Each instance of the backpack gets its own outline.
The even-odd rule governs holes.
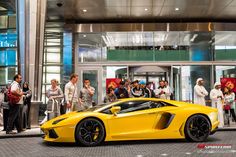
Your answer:
[[[15,96],[17,95],[12,94],[11,90],[11,86],[10,86],[7,93],[8,99],[11,105],[12,104],[16,104],[20,101],[21,97],[19,96]]]

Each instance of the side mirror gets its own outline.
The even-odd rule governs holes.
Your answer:
[[[121,107],[119,106],[113,106],[110,110],[112,114],[116,116],[119,111],[120,113]]]

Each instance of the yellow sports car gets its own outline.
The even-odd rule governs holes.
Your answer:
[[[75,142],[87,146],[94,146],[99,144],[104,141],[138,140],[153,139],[186,139],[190,141],[196,141],[198,142],[206,140],[209,135],[214,133],[219,125],[217,109],[209,107],[181,102],[175,101],[152,98],[131,98],[127,99],[123,99],[113,103],[109,104],[98,105],[94,107],[84,111],[71,112],[71,113],[60,116],[45,123],[40,127],[44,133],[44,140],[51,142]]]

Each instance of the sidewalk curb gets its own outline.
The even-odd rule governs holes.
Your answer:
[[[216,131],[236,131],[236,128],[221,128]]]
[[[18,134],[12,135],[7,135],[7,134],[3,136],[0,136],[0,139],[15,138],[24,138],[37,137],[41,137],[45,134],[41,133],[38,133],[40,134],[32,134],[26,135],[28,134],[24,135],[16,135]],[[220,131],[220,132],[223,131],[236,131],[236,128],[221,128],[217,130],[217,132]]]
[[[19,135],[15,134],[17,135],[10,135],[0,136],[0,139],[11,138],[23,138],[36,137],[41,137],[44,135],[42,134],[37,134],[23,135]]]

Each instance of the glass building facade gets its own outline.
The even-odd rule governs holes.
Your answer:
[[[17,40],[17,27],[16,15],[15,11],[8,8],[0,7],[0,86],[4,86],[8,84],[12,80],[13,76],[17,73],[17,63],[18,65],[17,58],[17,51],[18,53],[17,45],[18,47]]]
[[[116,24],[92,24],[64,25],[67,29],[77,27],[77,31],[71,29],[62,36],[64,37],[69,36],[69,40],[60,42],[61,46],[60,53],[62,58],[54,57],[53,59],[57,58],[63,72],[57,74],[57,76],[45,71],[43,76],[50,75],[58,79],[62,86],[68,81],[68,77],[62,80],[64,72],[69,71],[68,76],[70,72],[78,73],[80,77],[79,88],[82,88],[82,80],[85,78],[90,78],[97,92],[95,98],[95,103],[101,103],[106,91],[106,79],[111,78],[115,78],[137,80],[143,80],[154,83],[154,88],[158,87],[159,80],[168,80],[174,92],[174,99],[189,102],[193,102],[193,91],[197,78],[202,77],[205,81],[206,90],[210,91],[213,87],[214,82],[218,81],[222,78],[229,77],[233,77],[236,69],[231,62],[236,60],[236,51],[235,47],[236,43],[234,39],[236,35],[235,31],[231,30],[225,30],[217,29],[225,23],[186,23],[134,24],[136,23],[124,24],[118,23]],[[206,97],[208,104],[210,106],[210,98]],[[47,45],[44,49],[44,54],[47,53]],[[139,29],[129,29],[136,26]],[[45,35],[45,42],[47,39],[47,32]],[[177,24],[180,28],[173,27]],[[158,28],[160,24],[164,28]],[[43,89],[45,92],[46,85]],[[192,28],[188,28],[189,24]],[[230,68],[227,73],[227,68]]]
[[[103,97],[105,94],[105,82],[107,78],[116,78],[136,80],[143,80],[154,83],[154,87],[158,87],[158,82],[161,80],[168,80],[174,92],[174,99],[184,101],[193,102],[193,89],[196,83],[197,78],[202,77],[205,81],[205,85],[208,92],[213,88],[214,82],[218,81],[219,83],[221,78],[230,77],[234,77],[235,69],[234,65],[228,66],[236,60],[236,52],[234,39],[236,35],[234,31],[220,31],[208,29],[209,24],[205,23],[206,30],[172,31],[121,31],[87,32],[80,32],[76,34],[78,37],[78,47],[74,53],[78,53],[78,69],[82,69],[91,65],[91,70],[101,70],[102,76],[99,80],[103,87],[103,89],[99,97]],[[210,98],[207,96],[207,104],[210,105]],[[231,70],[226,75],[227,68]],[[83,73],[83,70],[79,70],[79,73]],[[123,24],[117,24],[118,26]]]

